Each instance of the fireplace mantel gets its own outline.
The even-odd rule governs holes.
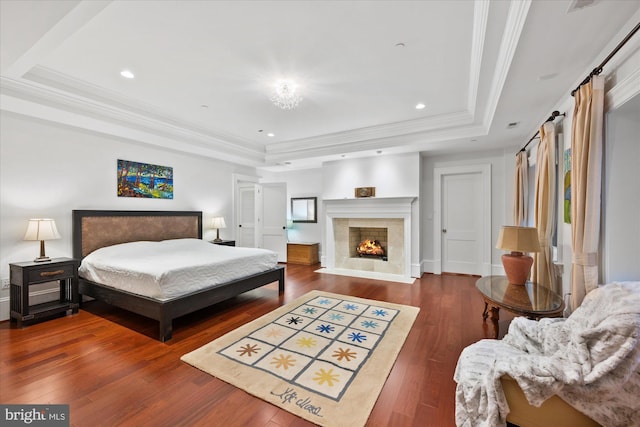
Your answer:
[[[350,218],[355,219],[403,219],[404,253],[403,270],[402,276],[407,278],[411,277],[411,257],[413,245],[412,240],[412,219],[413,205],[417,197],[373,197],[366,198],[323,199],[323,206],[325,221],[325,239],[323,259],[323,267],[334,268],[336,253],[334,230],[334,219]]]
[[[401,218],[405,215],[411,215],[412,203],[418,198],[414,197],[395,197],[379,198],[374,197],[370,198],[360,198],[326,199],[323,200],[324,211],[327,216],[337,217],[336,214],[343,214],[347,217],[356,217],[350,215],[356,215],[363,218]]]

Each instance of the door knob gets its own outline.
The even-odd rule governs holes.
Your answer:
[[[237,226],[241,228],[243,226],[240,224]]]
[[[442,232],[445,233],[448,231],[446,229],[442,229]]]

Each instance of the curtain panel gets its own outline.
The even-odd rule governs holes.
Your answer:
[[[557,293],[562,294],[561,289],[556,289],[557,285],[553,267],[552,234],[554,229],[556,213],[555,205],[556,183],[556,149],[555,126],[552,122],[546,122],[540,129],[540,140],[537,150],[535,182],[534,223],[537,230],[540,247],[540,252],[534,254],[533,275],[531,280],[550,289]]]
[[[576,93],[572,127],[571,152],[571,199],[572,261],[571,290],[572,294],[571,301],[572,311],[579,307],[587,293],[596,288],[598,281],[598,255],[601,208],[601,190],[603,146],[604,98],[604,76],[594,76],[589,83],[582,85]]]
[[[525,226],[526,224],[528,213],[528,156],[526,151],[520,151],[516,157],[515,180],[514,214],[514,225],[519,226]]]

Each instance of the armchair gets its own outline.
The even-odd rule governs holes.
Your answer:
[[[513,320],[503,340],[482,340],[464,349],[459,358],[454,377],[456,383],[456,422],[458,426],[505,426],[507,421],[521,427],[557,425],[568,426],[640,426],[640,360],[640,282],[621,282],[602,286],[589,293],[579,308],[568,319],[543,319],[538,322],[520,317]]]
[[[538,407],[531,405],[528,401],[523,391],[518,385],[517,381],[507,375],[500,378],[501,383],[509,408],[509,412],[506,419],[507,422],[520,427],[547,427],[551,426],[574,427],[598,427],[601,425],[567,403],[557,395],[552,396],[546,400]]]

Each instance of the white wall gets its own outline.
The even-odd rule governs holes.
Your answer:
[[[354,189],[358,187],[376,187],[375,197],[419,197],[420,173],[420,157],[418,153],[408,153],[406,154],[390,155],[353,159],[348,159],[324,163],[323,168],[323,199],[332,199],[354,198]]]
[[[640,95],[636,95],[634,99],[609,114],[606,123],[605,164],[605,175],[603,183],[603,218],[603,268],[601,272],[601,281],[607,283],[612,281],[629,280],[640,280],[640,166]]]
[[[28,218],[51,217],[55,220],[62,238],[46,242],[46,254],[52,257],[68,257],[72,256],[71,221],[73,209],[172,210],[202,210],[204,217],[205,238],[214,238],[214,232],[206,229],[210,218],[217,214],[232,219],[232,172],[255,174],[253,168],[245,168],[210,159],[206,159],[88,132],[5,112],[0,112],[0,277],[5,283],[9,276],[9,263],[32,260],[39,254],[39,242],[23,241]],[[118,198],[116,192],[117,158],[174,167],[174,200]],[[8,319],[8,286],[0,291],[0,319]],[[221,230],[221,238],[232,238],[233,228]]]

